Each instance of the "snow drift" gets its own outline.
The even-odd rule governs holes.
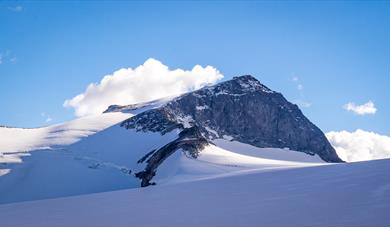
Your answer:
[[[390,168],[390,159],[348,164],[335,164],[331,165],[263,172],[259,171],[246,172],[231,176],[139,189],[134,189],[72,197],[4,205],[0,205],[0,226],[390,226],[388,211],[390,207],[390,179],[388,175]]]

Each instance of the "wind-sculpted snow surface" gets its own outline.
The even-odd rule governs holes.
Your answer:
[[[102,115],[85,117],[61,124],[50,126],[45,128],[29,129],[7,128],[0,129],[3,138],[6,139],[0,141],[0,149],[3,153],[0,157],[0,175],[0,203],[2,203],[49,198],[105,191],[133,187],[139,183],[131,180],[125,170],[120,167],[109,162],[100,163],[96,160],[92,158],[83,156],[77,153],[73,153],[68,150],[69,145],[95,133],[132,116],[128,114],[118,113],[111,113]],[[95,171],[99,169],[102,171]]]
[[[318,226],[390,226],[390,220],[388,213],[390,206],[390,179],[387,175],[390,171],[390,159],[347,164],[336,164],[304,168],[275,171],[262,171],[242,172],[236,175],[175,184],[163,185],[141,189],[135,189],[81,196],[48,200],[5,205],[0,205],[0,226],[183,226]]]
[[[68,145],[78,141],[82,138],[93,134],[106,128],[107,128],[132,116],[132,114],[116,113],[110,113],[106,114],[95,115],[79,118],[68,122],[40,128],[12,128],[0,127],[0,137],[3,138],[0,142],[0,153],[14,153],[23,152],[40,149],[41,148],[48,148],[54,146]]]
[[[121,121],[132,116],[131,114],[117,113],[108,113],[110,114],[88,116],[76,119],[68,122],[40,128],[33,128],[29,129],[21,128],[10,128],[0,127],[0,175],[10,172],[9,171],[7,164],[14,163],[21,163],[23,157],[30,156],[30,151],[33,151],[47,149],[56,149],[76,142],[83,138],[93,134]]]

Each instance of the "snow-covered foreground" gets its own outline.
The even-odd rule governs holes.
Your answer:
[[[140,180],[134,177],[133,173],[141,171],[145,167],[145,163],[138,163],[139,159],[152,150],[160,147],[176,138],[178,132],[174,131],[163,136],[158,133],[147,133],[124,129],[117,124],[107,129],[86,138],[75,144],[59,149],[33,151],[31,156],[24,157],[22,163],[10,164],[6,165],[11,169],[10,173],[0,177],[0,203],[5,203],[52,198],[140,187]],[[197,159],[190,158],[185,152],[179,151],[170,156],[159,168],[154,179],[158,184],[167,184],[213,178],[238,174],[249,171],[269,171],[281,169],[304,167],[325,164],[316,156],[310,156],[303,153],[279,149],[264,149],[255,147],[237,142],[232,142],[225,140],[214,141],[216,145],[211,145],[205,148]],[[281,161],[276,159],[284,157]]]
[[[149,152],[159,148],[172,141],[178,137],[179,129],[166,134],[137,131],[120,127],[117,123],[132,115],[120,113],[107,113],[98,116],[81,118],[70,122],[45,128],[29,129],[3,128],[1,132],[3,137],[8,139],[2,141],[0,148],[3,153],[0,166],[3,172],[0,178],[0,204],[5,203],[54,198],[140,187],[140,180],[133,175],[144,169],[146,164],[138,161]],[[159,184],[167,184],[215,178],[239,174],[250,171],[269,171],[281,169],[304,167],[324,164],[319,157],[284,149],[259,148],[237,142],[224,139],[213,140],[214,145],[207,146],[196,159],[181,151],[176,152],[163,162],[153,180]]]
[[[56,199],[10,204],[0,206],[0,226],[390,226],[390,220],[388,213],[390,206],[390,159],[356,163],[328,165],[275,171],[246,173],[230,176],[197,181],[142,188]]]
[[[134,170],[138,160],[145,154],[152,149],[163,145],[176,137],[176,133],[166,134],[164,137],[157,133],[138,133],[121,128],[118,124],[86,138],[77,143],[56,149],[48,149],[31,151],[31,155],[23,157],[20,163],[7,163],[4,167],[11,169],[8,173],[0,177],[0,204],[5,203],[76,195],[138,187],[140,186],[139,180],[132,176],[129,170]]]
[[[0,185],[0,222],[0,226],[184,226],[351,226],[389,226],[390,222],[386,212],[390,207],[390,159],[348,164],[326,164],[318,157],[286,149],[260,148],[234,141],[228,136],[214,140],[202,150],[196,159],[180,149],[172,154],[158,167],[156,175],[153,179],[158,185],[140,189],[140,180],[133,174],[144,169],[146,163],[138,161],[147,154],[178,138],[179,129],[164,134],[121,128],[118,123],[134,114],[110,113],[77,119],[73,121],[43,128],[32,129],[0,128]]]

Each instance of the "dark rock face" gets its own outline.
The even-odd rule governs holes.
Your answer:
[[[155,184],[150,182],[155,175],[159,165],[172,154],[180,149],[188,154],[192,158],[197,158],[199,151],[203,149],[208,143],[208,142],[201,134],[198,128],[196,126],[185,129],[179,133],[179,138],[169,143],[157,150],[154,150],[150,152],[145,156],[138,161],[143,163],[146,159],[147,166],[144,170],[135,174],[135,176],[141,179],[141,187],[144,187]]]
[[[182,127],[181,124],[175,121],[173,116],[171,116],[169,112],[162,108],[163,109],[154,109],[147,111],[141,113],[129,119],[122,122],[121,126],[127,129],[136,129],[137,131],[141,131],[145,132],[148,131],[155,132],[159,132],[163,135],[173,130],[174,129]]]
[[[209,138],[220,138],[224,135],[232,136],[237,141],[250,144],[259,147],[290,148],[292,150],[304,152],[312,155],[317,154],[325,161],[330,162],[342,162],[330,144],[321,130],[312,123],[303,115],[298,106],[287,101],[280,93],[274,92],[262,84],[252,76],[241,76],[229,81],[225,82],[184,95],[166,104],[164,108],[166,112],[175,113],[179,113],[184,116],[190,116],[193,120],[193,124],[198,125]]]
[[[260,147],[289,148],[296,151],[304,152],[312,155],[317,154],[326,162],[342,162],[326,138],[322,131],[307,119],[295,104],[290,103],[280,94],[269,89],[252,76],[246,75],[210,87],[206,87],[197,91],[188,93],[171,100],[159,108],[146,111],[122,123],[125,128],[135,128],[139,130],[165,133],[177,128],[196,126],[207,139],[221,138],[225,135],[233,137],[234,140]]]

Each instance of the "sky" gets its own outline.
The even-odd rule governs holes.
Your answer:
[[[37,127],[67,121],[83,114],[75,108],[81,100],[71,102],[77,95],[95,92],[87,89],[92,82],[98,91],[104,76],[120,72],[126,75],[141,75],[131,71],[151,60],[167,74],[175,74],[175,69],[182,69],[186,75],[193,75],[195,65],[199,65],[198,70],[210,72],[219,82],[239,75],[250,74],[272,89],[281,93],[290,101],[298,104],[305,115],[325,132],[360,129],[384,135],[390,135],[390,104],[389,100],[390,94],[390,3],[369,1],[327,2],[176,2],[106,2],[98,1],[78,2],[74,1],[48,2],[0,1],[0,125],[20,127]],[[182,88],[187,89],[193,83],[202,83],[208,80],[192,80]],[[153,90],[143,87],[133,95]],[[90,105],[100,99],[91,99]],[[171,88],[177,85],[170,83]]]

